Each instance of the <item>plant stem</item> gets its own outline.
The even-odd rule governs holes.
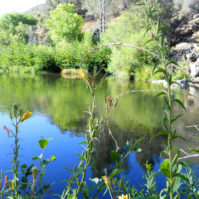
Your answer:
[[[171,186],[172,188],[173,182],[173,174],[172,170],[173,166],[172,159],[173,159],[172,152],[172,130],[171,115],[171,109],[172,111],[171,106],[172,106],[171,101],[171,89],[169,83],[168,86],[168,97],[170,110],[169,108],[169,116],[168,120],[169,118],[168,124],[169,122],[168,137],[168,141],[169,157],[169,167],[170,165],[169,171],[170,175],[168,176],[170,177],[169,182],[169,187],[171,188],[170,195],[170,199],[173,199],[173,192]]]
[[[14,152],[14,163],[13,161],[14,165],[14,169],[13,167],[14,173],[14,181],[13,185],[14,183],[14,189],[16,197],[18,194],[17,182],[18,174],[18,151],[19,153],[18,149],[19,151],[18,140],[19,142],[18,135],[18,124],[17,119],[16,117],[15,130],[15,137],[14,135],[15,139]]]

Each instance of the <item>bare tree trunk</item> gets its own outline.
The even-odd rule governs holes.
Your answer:
[[[106,5],[105,7],[106,0],[103,0],[103,32],[107,31],[106,30]]]
[[[106,0],[99,0],[99,5],[100,19],[100,32],[105,32],[106,26],[106,8],[105,10],[106,5],[105,7]]]
[[[125,10],[129,8],[129,4],[128,1],[124,0],[122,0],[123,4],[123,7]]]
[[[102,29],[103,20],[102,19],[102,0],[99,0],[99,7],[100,21],[100,32],[104,31]]]

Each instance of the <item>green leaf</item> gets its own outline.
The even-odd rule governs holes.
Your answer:
[[[160,27],[160,31],[168,30],[168,27]]]
[[[170,110],[171,109],[168,101],[166,97],[164,97],[164,100],[167,110]]]
[[[45,149],[48,144],[49,141],[53,139],[53,138],[44,139],[44,138],[40,140],[39,141],[39,146],[43,149]]]
[[[163,135],[168,135],[167,131],[163,130],[160,131],[152,136],[151,139],[151,140],[158,136]]]
[[[42,154],[41,152],[40,156],[34,157],[32,158],[33,162],[35,160],[42,159]]]
[[[187,177],[179,173],[178,173],[174,175],[174,177],[178,177],[184,180],[189,183],[189,181]]]
[[[172,140],[179,139],[184,140],[186,139],[182,136],[172,136],[171,138]]]
[[[158,19],[157,28],[157,35],[160,31],[160,19]]]
[[[173,186],[173,192],[176,193],[180,187],[182,183],[181,182],[181,178],[179,177],[178,176],[175,180],[175,182]]]
[[[104,183],[102,184],[98,187],[98,191],[100,191],[106,188],[106,185]]]
[[[27,167],[26,163],[25,165],[24,163],[21,167],[21,169],[26,169]]]
[[[110,154],[111,159],[114,161],[119,161],[119,153],[114,151],[111,151]]]
[[[171,176],[170,175],[169,173],[170,165],[169,159],[166,159],[161,163],[160,168],[160,172],[167,177]]]
[[[180,114],[178,115],[174,118],[171,120],[171,124],[175,122],[178,118],[179,118],[184,114]]]
[[[179,66],[178,63],[174,62],[176,61],[170,60],[166,63],[166,67],[167,66],[171,64],[178,66]]]
[[[184,105],[179,99],[175,99],[174,101],[180,105],[185,111],[186,109]]]
[[[158,73],[162,73],[165,74],[166,72],[164,69],[160,68],[159,68],[153,72],[153,76],[154,75]]]
[[[49,161],[51,162],[52,161],[56,160],[56,157],[53,155],[52,155]]]
[[[41,172],[40,177],[41,179],[43,177],[46,171],[45,170]]]
[[[147,5],[145,3],[137,3],[136,5],[140,6]]]
[[[166,95],[166,91],[165,93],[164,91],[159,93],[155,96],[155,98],[163,95]]]
[[[154,73],[156,68],[158,67],[159,63],[158,61],[157,64],[156,62],[153,68],[152,73],[153,75]]]
[[[151,42],[155,40],[152,38],[148,40],[143,44],[146,45],[146,44]]]
[[[139,138],[139,139],[135,141],[135,145],[136,145],[145,139],[143,138]]]
[[[199,153],[199,149],[197,149],[189,148],[189,150],[194,152]]]
[[[113,178],[114,177],[125,170],[121,169],[116,169],[112,171],[109,177],[109,178]]]

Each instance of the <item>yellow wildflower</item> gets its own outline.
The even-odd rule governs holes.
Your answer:
[[[80,67],[79,73],[81,77],[81,78],[86,79],[87,79],[87,76],[86,71],[81,68]]]
[[[122,194],[121,196],[118,196],[118,199],[130,199],[129,195],[128,194],[126,195]]]
[[[109,181],[107,177],[108,176],[102,176],[102,178],[107,186],[109,185]]]
[[[39,169],[38,167],[32,167],[32,171],[33,179],[36,180],[38,175]]]
[[[32,112],[27,111],[23,116],[22,115],[21,122],[22,122],[27,119],[31,117],[32,116]]]

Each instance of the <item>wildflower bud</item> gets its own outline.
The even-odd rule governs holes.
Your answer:
[[[49,194],[55,192],[52,190],[48,190],[46,194],[48,195]]]
[[[120,181],[119,187],[122,188],[123,183],[124,181],[122,177]]]
[[[14,188],[15,181],[13,180],[8,181],[10,182],[9,185],[10,185],[10,189],[13,190]]]
[[[114,104],[114,107],[116,107],[118,103],[118,98]]]
[[[11,131],[5,126],[3,127],[6,132],[7,130],[8,137],[8,139]]]
[[[151,31],[151,38],[154,38],[154,35]]]
[[[118,199],[130,199],[130,198],[129,194],[125,195],[123,194],[120,196],[118,196]]]
[[[8,187],[8,179],[9,181],[8,176],[5,176],[4,179],[3,191],[5,188],[6,187]]]
[[[38,167],[33,167],[32,170],[33,174],[32,172],[33,175],[33,179],[36,180],[37,179],[39,170]]]
[[[32,116],[32,112],[27,111],[23,116],[22,115],[21,122],[22,122],[27,119],[31,117]]]
[[[109,181],[107,177],[108,176],[102,176],[102,178],[104,182],[106,185],[107,187],[109,185]]]

